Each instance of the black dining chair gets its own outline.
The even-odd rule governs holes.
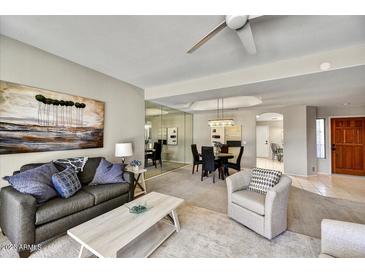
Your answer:
[[[228,161],[225,165],[224,172],[226,176],[229,176],[229,168],[231,168],[237,171],[240,171],[241,169],[241,161],[244,150],[244,147],[242,146],[241,145],[240,150],[238,156],[235,163],[230,162]]]
[[[209,173],[212,173],[213,171],[213,183],[215,183],[215,173],[216,169],[220,168],[219,162],[215,161],[215,159],[213,147],[202,146],[202,159],[203,163],[202,164],[201,181],[203,181],[203,177],[206,176],[208,177]]]
[[[192,144],[191,147],[193,158],[193,163],[192,174],[194,174],[195,168],[196,165],[196,171],[198,172],[199,165],[202,164],[203,164],[203,162],[200,155],[199,154],[197,149],[197,145],[196,144]]]
[[[161,156],[162,152],[162,144],[158,142],[155,142],[154,145],[154,151],[150,154],[146,154],[145,157],[146,162],[148,162],[149,159],[151,159],[156,169],[157,167],[157,160],[162,168],[162,160]]]

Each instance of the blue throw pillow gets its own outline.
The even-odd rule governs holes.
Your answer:
[[[74,195],[77,191],[81,189],[81,184],[78,178],[76,171],[71,167],[67,167],[66,169],[53,175],[52,177],[52,181],[53,185],[58,193],[62,198],[68,198]]]
[[[126,181],[124,178],[123,174],[124,172],[124,168],[123,164],[114,164],[104,159],[102,159],[97,169],[96,170],[93,180],[91,181],[89,185],[109,184],[116,183],[125,183]]]
[[[52,175],[58,172],[57,168],[52,163],[48,163],[32,169],[22,172],[18,173],[12,176],[7,176],[3,178],[8,181],[10,185],[18,191],[25,194],[29,194],[35,197],[38,203],[44,202],[54,197],[57,197],[57,193],[53,187],[52,182]]]

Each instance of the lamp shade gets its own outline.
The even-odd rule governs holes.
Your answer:
[[[117,143],[115,146],[115,156],[118,157],[128,157],[133,155],[132,143]]]

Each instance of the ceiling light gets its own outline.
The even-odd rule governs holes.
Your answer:
[[[256,115],[256,119],[259,119],[260,117],[260,115]]]
[[[218,127],[233,126],[234,124],[234,120],[232,119],[217,119],[213,120],[209,120],[208,122],[208,125],[211,127]]]
[[[320,69],[323,71],[329,70],[331,67],[331,63],[327,62],[324,62],[320,64]]]
[[[219,99],[218,97],[217,102],[217,119],[211,120],[208,121],[208,125],[211,127],[218,127],[233,126],[234,124],[234,120],[232,119],[226,119],[225,120],[223,110],[224,112],[224,100],[223,98]],[[219,114],[220,110],[220,99],[221,101],[222,108],[221,111],[221,115]]]

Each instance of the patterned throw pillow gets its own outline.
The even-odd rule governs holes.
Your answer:
[[[59,195],[63,198],[68,198],[75,194],[77,191],[81,189],[81,184],[74,169],[71,167],[67,167],[66,169],[53,175],[52,178],[52,182]]]
[[[7,176],[3,178],[8,181],[10,185],[18,191],[25,194],[29,194],[35,197],[38,203],[42,203],[54,197],[57,197],[57,193],[53,187],[52,182],[52,175],[58,172],[57,168],[55,167],[53,163],[47,163],[35,168],[27,170],[23,172],[18,173],[12,176]]]
[[[81,171],[82,172],[85,165],[88,159],[88,157],[76,157],[74,158],[70,158],[54,160],[53,163],[57,166],[59,166],[63,168],[72,167],[76,172],[77,173]]]
[[[124,178],[123,174],[124,172],[124,168],[122,164],[114,164],[104,159],[102,159],[97,169],[96,170],[93,180],[91,181],[89,185],[109,184],[116,183],[125,183],[126,181]]]
[[[276,185],[280,180],[282,174],[280,171],[265,169],[259,168],[255,168],[252,170],[252,174],[250,183],[248,187],[248,190],[257,192],[262,194],[266,194],[268,190]]]

